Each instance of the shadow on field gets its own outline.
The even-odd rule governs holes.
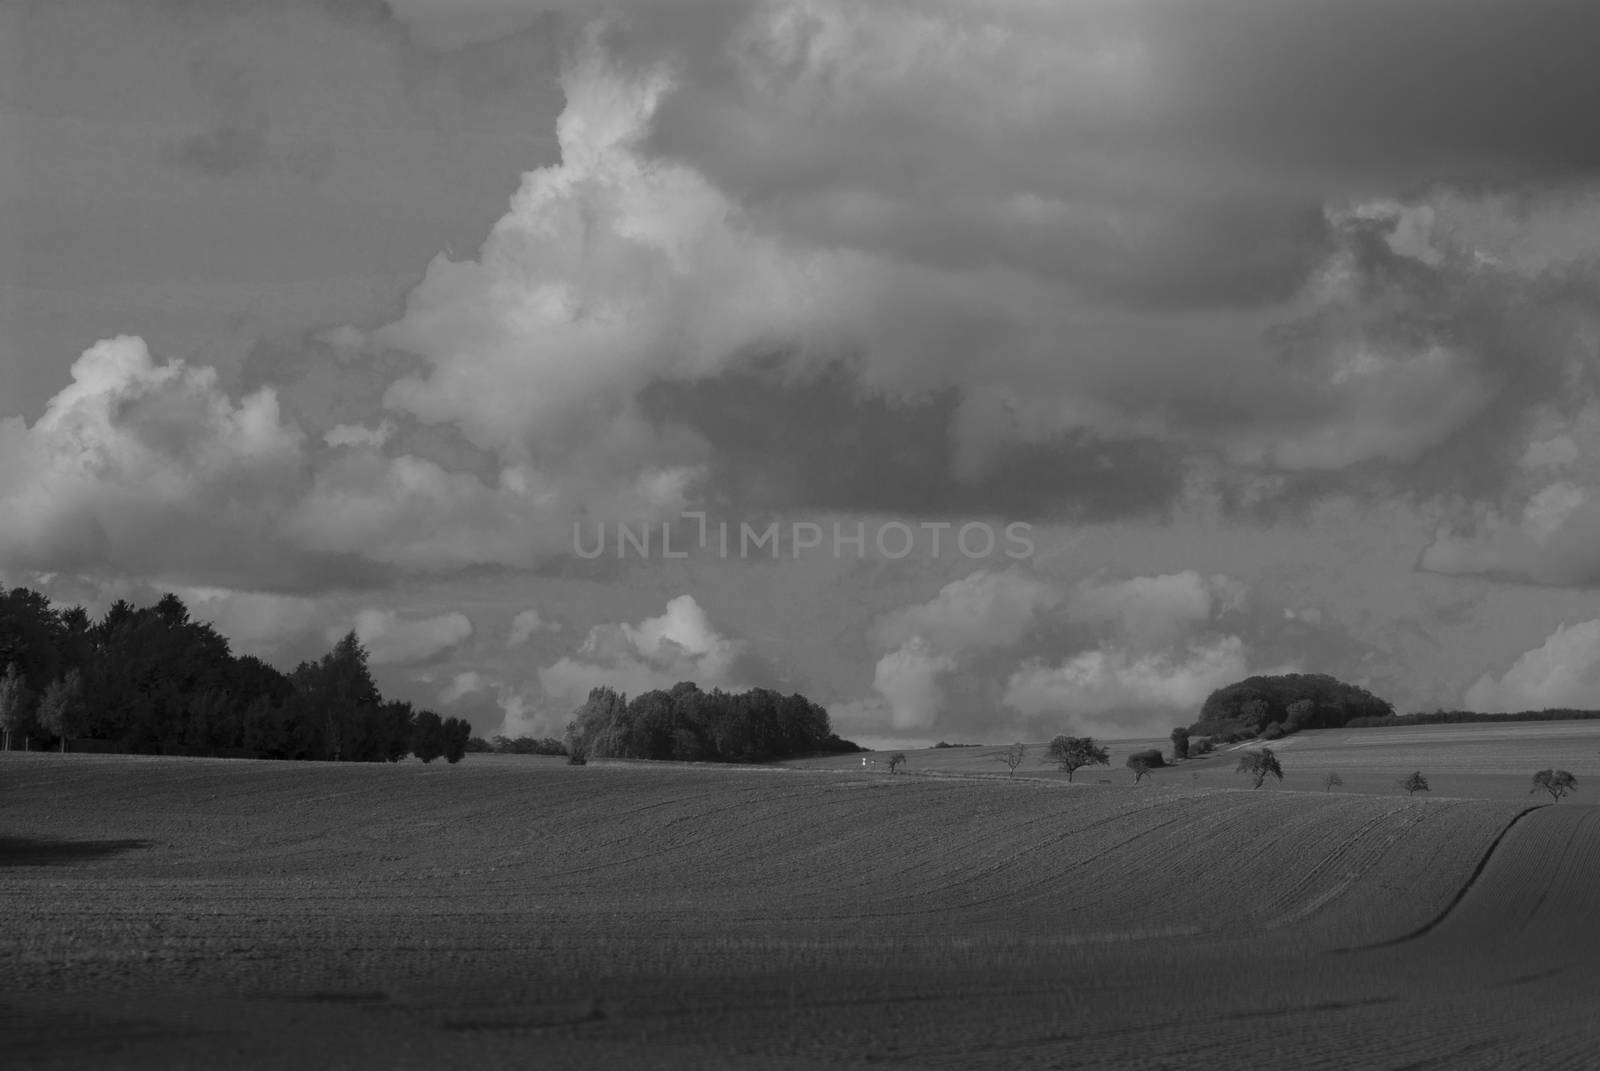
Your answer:
[[[66,865],[150,847],[153,842],[139,839],[104,840],[74,840],[28,837],[15,837],[0,835],[0,867]]]

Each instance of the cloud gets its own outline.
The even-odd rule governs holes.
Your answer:
[[[1467,690],[1463,701],[1467,709],[1489,712],[1533,710],[1557,707],[1592,708],[1600,691],[1600,619],[1560,626],[1538,647],[1523,653],[1499,678],[1487,672]]]
[[[508,633],[506,645],[509,649],[523,645],[534,635],[542,631],[557,632],[561,630],[560,622],[546,621],[537,609],[531,608],[520,612],[513,618]]]
[[[976,655],[1016,645],[1035,625],[1040,613],[1054,606],[1062,597],[1053,581],[1016,568],[1001,572],[981,570],[946,585],[933,599],[886,614],[871,629],[872,642],[884,652],[874,667],[873,689],[885,707],[892,729],[903,730],[932,727],[948,714],[951,698],[946,687],[950,675],[970,668]]]
[[[1086,501],[1105,511],[1136,511],[1179,492],[1178,455],[1219,456],[1238,469],[1363,479],[1499,436],[1531,395],[1546,389],[1570,338],[1536,338],[1559,294],[1475,245],[1451,186],[1587,175],[1591,165],[1536,146],[1513,124],[1491,137],[1465,125],[1420,141],[1383,125],[1388,152],[1370,152],[1365,115],[1370,83],[1328,63],[1326,49],[1382,54],[1408,89],[1386,107],[1419,107],[1413,57],[1394,52],[1392,38],[1419,28],[1370,9],[1321,17],[1325,41],[1262,9],[1231,5],[1202,19],[1158,5],[991,5],[963,11],[825,2],[730,5],[553,5],[575,30],[562,78],[561,163],[531,172],[475,261],[436,258],[401,318],[375,337],[423,358],[424,368],[389,388],[391,409],[459,426],[474,444],[564,481],[562,457],[586,456],[590,482],[636,475],[649,457],[746,495],[777,487],[796,501],[859,508],[958,499],[1036,453],[1039,470],[1073,473],[1069,481],[1032,481],[1026,500],[1038,512]],[[918,445],[893,480],[841,482],[838,459],[797,439],[766,462],[738,460],[773,422],[836,423],[862,449],[884,416]],[[1301,86],[1306,68],[1231,47],[1259,33],[1322,73],[1332,94]],[[1240,70],[1283,88],[1283,113],[1242,106]],[[1471,96],[1483,74],[1450,52],[1436,76]],[[849,405],[824,412],[821,368],[848,369]],[[1303,113],[1306,127],[1326,128],[1345,154],[1286,130],[1282,116]],[[395,9],[413,23],[448,13],[420,0]],[[1524,28],[1515,18],[1484,11],[1510,40]],[[473,12],[492,21],[510,12],[492,3]],[[1123,496],[1097,490],[1096,471]]]
[[[1535,419],[1517,465],[1521,471],[1506,493],[1506,505],[1472,503],[1455,511],[1455,516],[1437,531],[1433,542],[1423,551],[1419,564],[1424,570],[1453,575],[1485,575],[1549,585],[1592,585],[1600,581],[1600,404],[1589,401],[1569,417],[1550,407]]]
[[[747,686],[739,679],[745,643],[721,635],[692,595],[682,595],[669,601],[663,614],[635,625],[624,622],[593,627],[574,657],[566,656],[539,671],[539,683],[550,700],[574,705],[583,701],[591,688],[605,684],[631,697],[653,689],[666,689],[681,681],[693,681],[705,689],[717,687],[732,690]]]
[[[880,739],[938,734],[950,737],[995,731],[1039,734],[1060,731],[1060,718],[1101,733],[1139,734],[1191,713],[1212,690],[1249,674],[1250,651],[1231,617],[1245,605],[1245,586],[1227,575],[1204,576],[1194,570],[1116,580],[1092,577],[1073,585],[1019,568],[1000,572],[983,570],[945,586],[933,599],[886,614],[870,629],[870,639],[883,653],[874,667],[872,696],[834,706],[834,715],[855,734]]]
[[[274,393],[266,388],[234,402],[219,388],[216,370],[175,360],[157,364],[140,338],[123,336],[96,343],[72,367],[73,382],[56,394],[32,427],[17,418],[0,423],[0,562],[15,567],[102,571],[254,586],[264,578],[292,584],[296,573],[315,571],[316,562],[284,552],[274,537],[276,517],[293,504],[307,463],[303,435],[281,419]]]
[[[1084,582],[1074,594],[1066,615],[1072,621],[1113,627],[1127,643],[1140,650],[1152,650],[1166,646],[1209,622],[1217,611],[1234,608],[1243,597],[1243,587],[1225,575],[1207,578],[1190,569],[1180,573],[1134,578],[1113,582]]]
[[[368,607],[357,613],[352,626],[361,642],[367,648],[373,665],[412,664],[431,660],[457,647],[473,635],[473,625],[465,614],[453,611],[426,618],[406,617],[395,611]],[[331,638],[337,638],[337,628]]]
[[[1195,644],[1176,652],[1137,654],[1121,648],[1097,649],[1080,653],[1055,666],[1035,662],[1022,665],[1008,681],[1004,702],[1029,717],[1066,718],[1075,725],[1122,731],[1158,731],[1176,716],[1186,717],[1195,714],[1212,690],[1247,676],[1247,660],[1242,642],[1238,636],[1225,636],[1209,642]]]

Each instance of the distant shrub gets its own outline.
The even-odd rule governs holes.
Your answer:
[[[489,741],[477,736],[471,736],[467,741],[465,748],[465,752],[476,754],[493,753],[494,747]]]
[[[967,748],[981,747],[983,745],[976,743],[949,743],[944,741],[940,741],[934,745],[934,749]]]
[[[570,753],[567,758],[568,765],[577,765],[579,766],[586,765],[587,759],[582,755],[575,753]]]
[[[1412,796],[1419,791],[1427,792],[1431,790],[1426,777],[1419,771],[1415,771],[1400,781],[1399,786]]]
[[[1282,725],[1278,723],[1271,723],[1261,732],[1261,738],[1267,741],[1275,741],[1282,738],[1286,733]]]
[[[1216,747],[1216,742],[1209,736],[1190,740],[1189,751],[1190,757],[1204,756],[1213,753]]]
[[[887,759],[891,774],[898,772],[898,768],[906,764],[907,758],[903,752],[895,752]]]
[[[1342,786],[1344,783],[1342,776],[1336,772],[1329,772],[1324,779],[1325,790],[1332,791],[1334,788]]]
[[[1188,758],[1190,753],[1190,731],[1186,728],[1181,726],[1173,729],[1171,733],[1174,759],[1180,761]]]

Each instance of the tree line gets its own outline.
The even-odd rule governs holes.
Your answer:
[[[6,747],[42,746],[85,751],[344,761],[395,761],[412,754],[427,763],[440,756],[453,763],[462,757],[472,730],[465,720],[414,708],[409,702],[383,699],[368,668],[368,654],[353,631],[341,638],[328,653],[285,674],[254,656],[233,654],[228,641],[209,623],[192,620],[182,599],[167,593],[154,606],[138,607],[120,599],[97,621],[81,607],[56,608],[39,592],[18,588],[0,594],[0,724]]]
[[[652,690],[630,699],[608,687],[594,687],[568,726],[565,743],[570,760],[580,762],[592,757],[721,762],[757,762],[822,753],[850,753],[862,748],[833,734],[826,709],[799,694],[787,695],[761,687],[734,694],[717,689],[707,693],[691,682],[681,682],[669,690]]]

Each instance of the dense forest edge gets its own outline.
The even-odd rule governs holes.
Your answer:
[[[180,597],[167,593],[154,606],[138,607],[118,599],[97,622],[80,606],[57,608],[40,592],[19,587],[0,594],[0,730],[5,748],[292,760],[395,762],[408,756],[456,763],[467,753],[545,754],[584,757],[689,758],[705,761],[756,761],[859,749],[830,732],[826,711],[808,699],[756,689],[745,693],[702,692],[691,683],[639,696],[631,703],[602,688],[577,712],[567,740],[472,736],[469,722],[382,696],[368,667],[369,654],[352,630],[318,660],[303,662],[288,675],[254,656],[233,654],[229,641],[209,623],[193,620]],[[598,717],[595,695],[610,695],[605,718]]]

